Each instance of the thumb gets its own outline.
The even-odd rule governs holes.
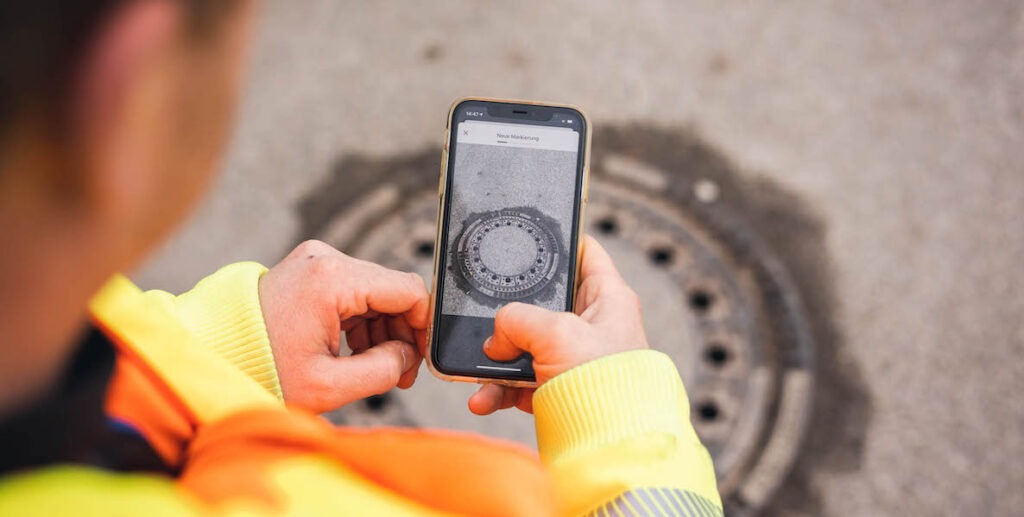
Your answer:
[[[363,398],[383,393],[395,387],[399,382],[403,374],[415,364],[418,356],[413,346],[401,341],[393,340],[380,343],[360,353],[348,357],[326,358],[330,365],[326,370],[329,377],[328,382],[324,383],[336,396],[334,404],[335,408]]]
[[[537,306],[515,302],[504,306],[498,312],[495,318],[495,334],[484,343],[484,351],[492,360],[505,361],[513,360],[524,352],[530,352],[535,358],[541,356],[551,340],[550,336],[565,323],[563,319],[568,313],[559,313]]]
[[[604,248],[595,238],[588,234],[584,236],[583,244],[580,276],[584,278],[601,275],[608,275],[617,278],[622,278],[616,267],[613,260]]]

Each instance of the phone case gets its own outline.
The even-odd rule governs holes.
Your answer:
[[[439,279],[439,271],[441,247],[442,218],[445,202],[448,164],[449,158],[448,154],[451,126],[455,108],[460,104],[467,101],[476,101],[523,104],[574,109],[582,115],[586,129],[583,163],[583,184],[580,194],[579,223],[577,227],[575,258],[576,266],[573,289],[570,294],[570,306],[574,306],[580,282],[580,260],[585,214],[588,197],[590,173],[590,157],[592,128],[590,120],[584,111],[575,105],[538,101],[467,96],[454,100],[449,109],[444,136],[438,195],[438,206],[434,253],[434,263],[429,312],[429,325],[427,331],[427,351],[425,359],[429,370],[434,376],[446,381],[496,384],[513,387],[536,387],[536,382],[508,379],[501,379],[444,374],[437,369],[432,360],[433,335],[435,316],[434,312]]]

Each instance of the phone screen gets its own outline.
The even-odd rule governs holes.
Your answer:
[[[448,375],[533,380],[531,358],[525,354],[515,361],[501,363],[490,360],[482,351],[482,342],[493,333],[495,315],[502,306],[512,301],[532,304],[558,311],[571,310],[574,283],[576,238],[582,186],[585,120],[577,110],[501,103],[467,102],[456,107],[451,125],[445,207],[442,220],[438,291],[435,306],[433,361],[438,370]]]

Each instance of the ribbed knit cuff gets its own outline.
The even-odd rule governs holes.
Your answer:
[[[629,438],[651,433],[668,433],[687,440],[696,440],[689,418],[689,404],[679,375],[671,359],[665,354],[648,349],[614,354],[586,363],[554,377],[539,388],[533,398],[539,450],[543,461],[552,462]]]
[[[185,327],[198,339],[260,384],[280,399],[282,395],[275,364],[259,300],[259,279],[268,269],[255,262],[243,262],[227,266],[201,281],[190,291],[179,296],[176,301],[177,312]]]

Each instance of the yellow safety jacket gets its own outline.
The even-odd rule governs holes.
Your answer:
[[[257,263],[229,265],[178,297],[159,291],[142,292],[123,276],[114,277],[89,304],[93,323],[113,344],[116,358],[105,396],[105,416],[142,437],[166,468],[162,472],[118,471],[86,463],[55,463],[0,476],[0,516],[61,515],[145,516],[238,515],[672,515],[709,516],[723,513],[711,461],[689,422],[689,404],[678,373],[668,356],[654,351],[625,352],[589,362],[556,377],[537,390],[533,402],[540,455],[518,445],[460,433],[411,429],[358,429],[333,426],[319,416],[284,405],[258,298],[258,279],[266,270]]]

